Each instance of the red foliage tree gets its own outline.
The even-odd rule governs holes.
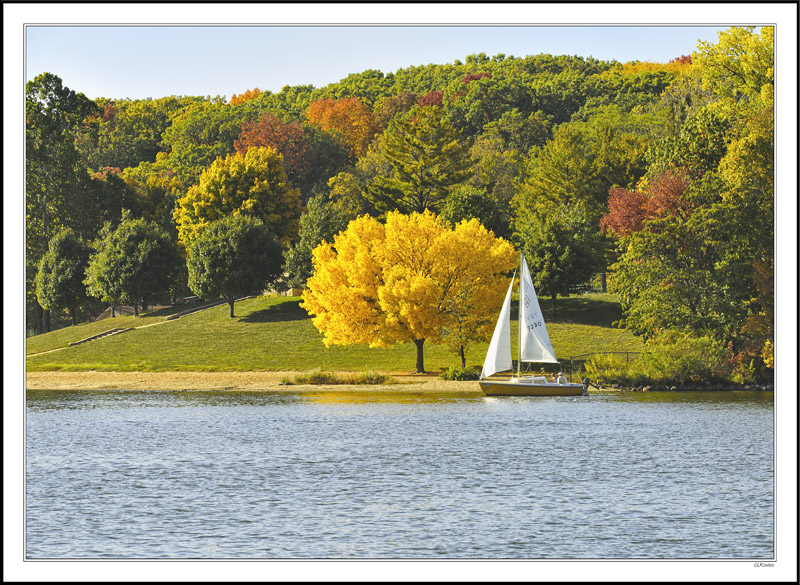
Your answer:
[[[684,215],[692,210],[692,206],[685,197],[689,184],[687,176],[681,172],[666,171],[655,178],[647,187],[644,193],[638,192],[616,187],[609,190],[609,213],[604,216],[600,223],[601,230],[622,237],[641,230],[644,221],[674,215]]]
[[[689,186],[688,176],[680,172],[666,171],[655,178],[647,187],[647,199],[644,206],[645,217],[648,219],[662,217],[669,215],[684,215],[691,207],[684,197]]]
[[[616,187],[610,189],[608,202],[609,206],[609,213],[602,218],[600,225],[602,232],[610,232],[618,236],[626,236],[641,229],[643,220],[645,219],[644,208],[647,198],[645,194]]]
[[[304,179],[312,173],[318,154],[312,146],[300,122],[296,120],[285,123],[273,113],[265,113],[259,119],[243,122],[240,137],[234,141],[234,147],[237,153],[244,153],[249,149],[255,147],[272,147],[284,156],[284,168],[290,181],[296,185],[302,184]]]
[[[476,80],[483,78],[491,78],[492,77],[491,73],[487,72],[482,72],[484,73],[470,74],[467,75],[460,81],[465,84],[469,84],[471,81]]]
[[[92,175],[95,179],[102,180],[106,180],[108,176],[118,176],[122,174],[122,170],[118,167],[113,167],[108,166],[100,168],[100,170]]]
[[[681,55],[681,56],[670,60],[668,63],[670,64],[674,63],[678,63],[682,64],[689,65],[693,62],[692,61],[691,55]]]
[[[105,104],[103,113],[101,117],[103,122],[110,122],[112,130],[115,126],[115,120],[118,109],[117,107],[111,104]]]
[[[432,106],[443,106],[443,92],[439,91],[433,91],[421,97],[418,101],[419,107]]]

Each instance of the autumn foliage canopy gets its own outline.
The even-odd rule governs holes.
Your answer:
[[[357,98],[351,97],[338,100],[330,99],[318,100],[311,103],[306,114],[307,118],[310,123],[320,127],[324,132],[337,132],[348,146],[352,155],[359,158],[364,154],[375,135],[379,130],[379,126],[368,107]]]
[[[433,212],[406,214],[389,212],[385,226],[372,217],[363,216],[351,222],[347,230],[334,237],[333,244],[323,243],[313,251],[314,275],[308,281],[302,305],[313,317],[313,323],[324,335],[325,345],[368,344],[372,347],[388,347],[400,342],[413,341],[417,346],[417,371],[423,372],[422,348],[424,341],[443,342],[461,324],[461,335],[469,329],[473,338],[487,338],[490,334],[508,282],[508,274],[516,262],[516,254],[510,243],[495,237],[476,220],[462,222],[450,230]],[[455,311],[454,307],[468,307],[468,311]]]
[[[309,139],[305,134],[302,125],[296,120],[285,123],[273,113],[265,113],[259,119],[243,122],[241,133],[238,139],[234,141],[234,147],[237,153],[244,153],[251,148],[266,147],[271,147],[283,156],[284,167],[290,180],[310,174],[317,157],[317,152],[313,148]]]
[[[644,221],[669,216],[683,216],[692,209],[685,196],[690,183],[684,173],[667,171],[659,176],[647,186],[644,193],[616,187],[609,190],[609,212],[601,221],[601,229],[617,236],[627,236],[642,229]]]

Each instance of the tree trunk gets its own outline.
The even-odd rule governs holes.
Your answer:
[[[229,315],[230,319],[235,317],[234,312],[234,306],[235,298],[233,297],[228,297],[227,300],[229,305],[230,311]]]
[[[423,339],[413,339],[417,349],[416,356],[416,373],[425,373],[424,366],[424,362],[423,347],[425,340]]]
[[[134,300],[133,302],[134,314],[137,318],[139,314],[138,307],[138,300]]]
[[[462,370],[465,369],[466,365],[465,353],[465,349],[463,345],[461,345],[459,349],[460,349],[460,353],[462,366]]]
[[[553,318],[557,317],[556,316],[556,301],[557,295],[555,292],[552,296],[552,310]]]
[[[36,334],[40,334],[44,332],[44,310],[38,302],[36,302]]]
[[[607,291],[607,274],[608,273],[604,272],[601,275],[601,292],[606,293]]]
[[[113,319],[116,315],[115,316],[116,301],[113,301],[112,304],[112,311],[111,316]]]
[[[77,325],[76,312],[76,307],[72,306],[74,307],[70,307],[70,313],[72,321],[72,326],[76,326]]]
[[[45,309],[43,313],[44,328],[44,332],[50,332],[51,328],[51,319],[50,321],[51,314],[50,310],[46,309]]]

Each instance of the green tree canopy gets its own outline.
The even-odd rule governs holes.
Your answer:
[[[720,34],[718,44],[701,43],[693,55],[690,73],[670,86],[658,107],[671,109],[675,129],[663,140],[654,143],[648,155],[650,166],[640,188],[649,193],[660,177],[676,171],[689,181],[678,213],[658,214],[628,232],[624,229],[619,240],[620,254],[611,288],[619,293],[625,314],[623,323],[633,332],[653,338],[668,330],[688,331],[696,335],[710,335],[734,350],[735,375],[751,380],[772,363],[774,316],[774,195],[773,28],[764,26],[758,34],[750,27],[734,27]]]
[[[84,122],[98,111],[97,105],[82,94],[65,87],[59,77],[50,73],[42,73],[26,84],[26,179],[25,190],[26,212],[26,293],[29,306],[38,317],[31,325],[39,332],[49,330],[48,317],[36,300],[34,280],[39,262],[46,252],[51,239],[64,228],[71,227],[80,235],[87,237],[95,233],[97,210],[86,167],[75,145],[76,137],[86,131]]]
[[[733,109],[745,114],[753,106],[756,110],[774,101],[774,26],[761,26],[759,33],[755,33],[755,27],[749,27],[733,27],[719,33],[719,41],[715,44],[701,41],[692,56],[694,67],[699,70],[704,88],[712,91],[717,98],[713,107],[717,109]]]
[[[516,204],[521,214],[532,213],[540,215],[556,211],[564,205],[581,207],[591,222],[596,224],[607,210],[607,191],[614,186],[632,187],[645,171],[645,142],[643,138],[619,132],[613,126],[572,123],[559,126],[544,147],[533,150],[528,179],[516,198]]]
[[[604,240],[586,214],[579,206],[561,206],[556,212],[543,215],[528,214],[518,223],[516,236],[528,262],[534,285],[540,295],[552,297],[553,314],[555,315],[557,295],[565,296],[578,291],[601,266]]]
[[[393,170],[393,177],[379,176],[369,185],[367,196],[380,211],[398,210],[403,213],[422,212],[427,209],[437,211],[446,198],[450,187],[466,181],[473,163],[468,153],[472,141],[464,138],[443,118],[441,109],[433,106],[416,109],[406,120],[397,120],[385,133],[386,138],[381,154],[390,164]]]
[[[288,284],[292,287],[302,287],[313,274],[312,251],[320,244],[325,241],[332,242],[335,235],[347,227],[347,215],[340,203],[331,203],[322,195],[317,195],[309,201],[306,210],[300,219],[299,236],[299,241],[284,253],[286,261],[285,268],[289,277]]]
[[[142,162],[155,162],[159,153],[165,152],[166,148],[162,141],[163,133],[172,124],[172,119],[193,103],[201,102],[204,98],[170,96],[158,99],[126,99],[112,100],[101,98],[95,101],[102,110],[93,118],[92,135],[79,141],[78,145],[90,168],[97,171],[105,167],[116,167],[122,169],[136,167]]]
[[[710,334],[721,340],[734,339],[746,312],[745,299],[753,294],[753,284],[742,274],[743,264],[729,265],[724,271],[720,264],[722,258],[718,235],[724,228],[716,217],[698,209],[687,220],[673,215],[645,222],[646,228],[624,239],[625,252],[612,268],[615,274],[609,289],[619,295],[625,316],[624,321],[626,328],[647,338],[651,338],[668,329],[687,331],[701,335]]]
[[[107,223],[93,246],[95,251],[90,257],[85,282],[89,294],[115,306],[121,302],[131,303],[137,316],[139,304],[146,304],[150,296],[167,291],[180,265],[181,261],[176,245],[167,233],[155,223],[142,219],[135,219],[125,210],[121,223],[114,229]]]
[[[168,154],[158,154],[157,161],[161,169],[174,171],[188,185],[195,184],[203,171],[209,167],[217,159],[234,152],[234,142],[239,136],[242,123],[259,115],[258,100],[251,100],[240,106],[233,107],[219,99],[193,103],[181,110],[179,114],[173,118],[171,124],[163,133],[162,141]]]
[[[462,221],[477,218],[485,228],[493,232],[496,237],[508,238],[510,234],[509,217],[504,208],[492,197],[487,194],[485,189],[481,189],[468,185],[460,185],[453,188],[442,207],[440,215],[443,221],[453,227]]]
[[[42,307],[52,311],[65,309],[69,311],[73,325],[77,325],[76,314],[78,306],[87,299],[86,287],[83,282],[89,259],[89,247],[70,228],[66,228],[51,239],[47,253],[41,258],[36,278],[36,295]]]
[[[260,291],[277,280],[281,273],[282,262],[281,247],[261,220],[239,215],[234,215],[214,221],[205,226],[188,247],[187,261],[190,289],[199,296],[205,298],[224,297],[229,304],[230,318],[234,318],[234,303],[237,297]]]

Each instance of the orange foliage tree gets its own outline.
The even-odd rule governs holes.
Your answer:
[[[368,107],[357,98],[351,97],[338,100],[330,99],[318,100],[311,103],[306,114],[307,118],[310,123],[319,127],[324,131],[338,133],[343,141],[349,148],[352,155],[357,158],[362,157],[375,135],[379,130],[379,126]]]
[[[243,93],[239,95],[233,94],[230,100],[230,105],[235,106],[240,105],[259,96],[262,92],[259,88],[255,88],[251,90],[247,90]]]

